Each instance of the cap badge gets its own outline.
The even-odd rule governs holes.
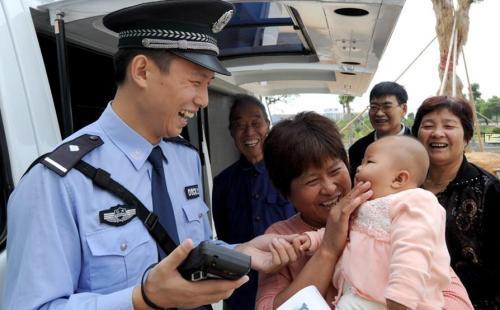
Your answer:
[[[214,33],[217,33],[221,31],[228,23],[232,17],[234,12],[233,10],[230,10],[226,12],[213,24],[212,28],[212,32]]]

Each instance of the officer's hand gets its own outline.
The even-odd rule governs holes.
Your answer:
[[[253,269],[266,273],[271,273],[276,271],[288,264],[297,260],[300,254],[295,251],[292,242],[297,235],[288,235],[266,234],[257,237],[245,243],[238,245],[235,250],[246,254],[252,257],[251,261]]]
[[[151,270],[144,284],[144,290],[147,297],[158,306],[164,308],[193,308],[203,305],[210,304],[229,297],[233,292],[237,288],[249,280],[248,275],[236,280],[209,280],[197,282],[190,282],[184,279],[176,269],[185,259],[193,248],[192,240],[188,239],[181,243],[175,250]],[[134,309],[149,309],[143,301],[141,291],[141,286],[136,286],[133,292],[133,301]]]

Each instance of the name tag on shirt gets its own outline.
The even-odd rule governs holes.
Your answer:
[[[198,185],[193,185],[185,187],[185,193],[186,197],[188,200],[198,198],[199,196],[199,190]]]

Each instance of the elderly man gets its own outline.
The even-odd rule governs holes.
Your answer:
[[[235,144],[241,155],[238,160],[215,177],[213,191],[213,203],[214,221],[219,239],[231,243],[241,243],[263,234],[270,225],[278,221],[284,220],[295,214],[295,209],[288,201],[279,194],[270,181],[263,159],[263,152],[262,145],[269,131],[270,123],[264,105],[256,98],[250,95],[238,94],[234,98],[229,117],[229,129]],[[255,301],[257,286],[257,272],[251,272],[249,281],[236,291],[230,298],[225,301],[225,307],[230,309],[251,310],[255,309]]]

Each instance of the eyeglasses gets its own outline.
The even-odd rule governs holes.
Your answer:
[[[247,122],[235,121],[230,123],[230,129],[234,131],[238,131],[239,132],[247,130],[247,128],[251,128],[255,130],[261,129],[266,123],[263,119],[254,119],[253,121]]]
[[[380,110],[383,112],[388,112],[394,108],[397,107],[399,107],[399,105],[395,105],[391,103],[387,103],[380,105],[374,104],[370,104],[369,108],[369,112],[371,113],[375,113],[379,111]]]

